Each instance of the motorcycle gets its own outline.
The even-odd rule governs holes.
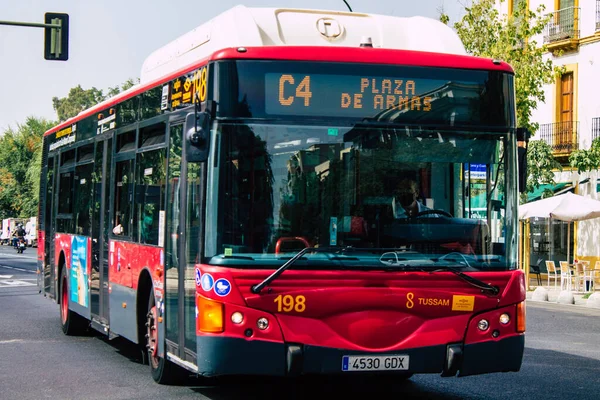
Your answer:
[[[24,238],[20,238],[17,242],[16,247],[17,253],[18,253],[22,254],[26,248],[27,247]]]

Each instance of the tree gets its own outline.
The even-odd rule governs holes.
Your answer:
[[[82,111],[99,103],[105,98],[102,91],[94,87],[85,91],[80,84],[75,87],[70,89],[68,96],[63,98],[53,97],[52,100],[54,109],[57,113],[59,122],[63,122],[70,118],[74,117]]]
[[[527,154],[528,176],[526,185],[527,189],[526,193],[522,193],[521,198],[521,203],[527,203],[527,192],[532,192],[543,184],[548,184],[555,185],[554,175],[553,170],[562,170],[562,166],[552,155],[552,147],[545,142],[540,140],[529,141]],[[546,189],[542,194],[542,198],[553,196],[553,191]]]
[[[571,167],[577,168],[578,173],[586,172],[590,172],[596,170],[600,168],[600,138],[595,138],[592,142],[589,150],[584,149],[580,149],[572,152],[569,158],[569,163]]]
[[[527,128],[533,135],[539,128],[539,124],[531,120],[532,111],[537,107],[538,102],[545,102],[545,97],[543,85],[553,83],[556,76],[563,69],[554,66],[551,59],[544,60],[544,55],[547,51],[546,46],[538,44],[532,37],[543,33],[545,27],[550,19],[550,15],[543,15],[546,6],[541,5],[534,11],[528,9],[526,0],[516,1],[516,6],[511,16],[501,15],[496,7],[496,1],[504,2],[506,0],[473,0],[471,7],[465,7],[466,13],[459,22],[454,23],[454,28],[461,39],[467,52],[473,55],[503,60],[511,65],[515,72],[515,83],[518,126]],[[441,14],[440,21],[450,21],[447,15]]]
[[[84,90],[79,84],[69,91],[69,95],[64,98],[52,98],[54,108],[59,118],[58,122],[29,116],[23,125],[17,125],[16,131],[8,127],[0,138],[0,218],[29,217],[37,215],[39,200],[39,182],[41,170],[42,146],[42,139],[45,132],[54,126],[76,115],[80,112],[106,99],[102,91],[95,88]],[[108,93],[111,97],[135,85],[134,79],[129,79],[122,84],[108,89]]]
[[[127,80],[124,83],[119,86],[111,87],[108,88],[107,98],[113,97],[120,93],[129,89],[134,86],[140,82],[139,77],[136,82],[131,78]]]
[[[551,15],[544,15],[545,6],[541,5],[535,10],[528,10],[528,1],[518,0],[511,16],[501,15],[496,6],[498,1],[502,3],[506,0],[474,0],[469,7],[465,7],[466,14],[453,26],[463,43],[467,52],[473,55],[503,60],[511,65],[515,72],[515,83],[517,118],[517,126],[527,128],[534,136],[539,128],[539,123],[531,120],[532,113],[536,108],[538,103],[546,101],[543,85],[553,83],[557,75],[563,72],[563,68],[554,66],[551,59],[544,60],[544,55],[547,51],[547,47],[536,42],[532,37],[542,34],[544,28],[550,20]],[[538,140],[530,141],[528,153],[528,172],[527,187],[529,192],[544,184],[554,184],[553,168],[561,169],[560,164],[554,159],[550,146]],[[441,11],[440,20],[447,24],[450,18]],[[521,201],[526,201],[527,195],[521,196]]]
[[[51,128],[56,123],[43,119],[29,117],[23,125],[18,124],[16,130],[8,128],[0,139],[0,214],[1,218],[18,217],[29,217],[37,215],[42,138],[45,131]]]
[[[52,100],[54,109],[57,113],[59,122],[63,122],[77,115],[82,111],[93,106],[130,88],[135,85],[134,80],[130,78],[120,85],[113,87],[109,87],[107,91],[108,95],[104,95],[103,91],[94,87],[86,90],[79,85],[70,89],[68,96],[63,98],[53,97]]]

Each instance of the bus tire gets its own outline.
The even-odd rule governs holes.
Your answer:
[[[67,270],[63,267],[62,270],[60,284],[60,314],[62,330],[64,334],[69,336],[80,335],[86,332],[87,328],[87,320],[78,314],[69,309],[68,302],[69,297]]]
[[[158,333],[156,321],[157,320],[156,303],[153,288],[151,288],[148,303],[148,309],[146,321],[147,332],[146,335],[146,346],[148,354],[148,363],[150,367],[152,377],[156,383],[167,385],[177,383],[181,375],[180,370],[176,365],[166,359],[158,355]]]

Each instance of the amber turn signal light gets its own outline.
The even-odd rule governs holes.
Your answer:
[[[201,296],[197,296],[197,306],[198,308],[197,325],[198,330],[209,333],[218,333],[223,332],[224,323],[223,318],[223,304],[219,302]]]
[[[517,332],[522,333],[526,332],[526,310],[525,301],[521,302],[522,303],[517,304],[517,313],[516,318],[517,328]]]

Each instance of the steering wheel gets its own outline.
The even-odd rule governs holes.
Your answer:
[[[439,257],[439,260],[446,260],[446,258],[450,258],[449,257],[458,255],[464,261],[459,261],[459,263],[463,263],[468,267],[470,268],[471,266],[468,261],[464,254],[463,254],[459,252],[452,252]]]
[[[450,218],[454,217],[449,213],[443,210],[433,209],[431,210],[424,210],[419,212],[414,216],[415,218],[418,217],[426,215],[436,214],[440,214]]]

